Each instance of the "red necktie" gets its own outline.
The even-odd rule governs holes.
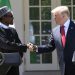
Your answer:
[[[61,26],[60,29],[61,37],[61,41],[64,48],[65,46],[66,38],[65,33],[64,26]]]

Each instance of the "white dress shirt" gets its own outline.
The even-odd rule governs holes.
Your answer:
[[[6,29],[10,28],[8,27],[10,26],[7,26],[4,24],[0,22],[0,27],[2,27]]]
[[[68,27],[69,29],[70,20],[69,18],[64,24],[65,35],[67,35]]]

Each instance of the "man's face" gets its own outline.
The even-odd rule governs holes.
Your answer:
[[[59,13],[55,13],[54,16],[54,17],[56,24],[60,24],[59,25],[61,24],[63,20],[63,16]]]
[[[4,18],[5,22],[9,25],[10,23],[12,26],[13,22],[13,16],[11,12],[8,12],[5,16],[4,14]]]

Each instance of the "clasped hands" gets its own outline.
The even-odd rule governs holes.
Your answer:
[[[28,43],[27,46],[30,51],[36,51],[37,47],[37,46],[31,43]]]

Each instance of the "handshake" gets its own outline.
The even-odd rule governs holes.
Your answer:
[[[35,53],[38,47],[37,46],[32,44],[33,43],[28,43],[27,46],[28,49],[33,52],[34,51]]]

